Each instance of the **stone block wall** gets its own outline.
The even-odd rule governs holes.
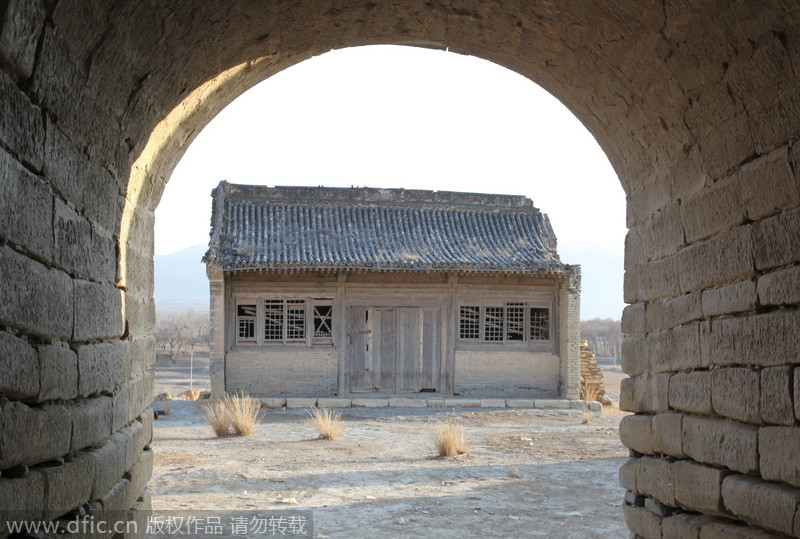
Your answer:
[[[152,286],[152,229],[133,253],[141,267],[129,273],[136,281],[121,282],[118,258],[119,212],[125,200],[124,178],[118,173],[115,153],[93,147],[103,137],[119,142],[113,121],[87,132],[80,125],[72,124],[67,109],[77,110],[78,95],[87,78],[86,67],[69,56],[69,47],[54,34],[51,2],[14,0],[0,5],[0,288],[0,518],[55,519],[80,509],[93,515],[150,508],[146,486],[152,470],[152,412],[148,409],[153,387],[152,364],[154,357]],[[99,106],[95,100],[84,96],[88,106]]]
[[[627,524],[640,537],[756,537],[774,533],[800,535],[796,450],[800,417],[800,310],[800,185],[797,174],[800,136],[800,10],[794,2],[641,2],[626,0],[563,3],[447,1],[206,2],[199,0],[104,2],[9,0],[0,2],[0,371],[0,508],[18,507],[49,519],[71,509],[148,507],[150,415],[146,408],[152,382],[154,308],[152,300],[153,212],[171,172],[189,142],[230,101],[252,85],[293,64],[335,48],[376,43],[418,45],[478,56],[515,70],[555,94],[594,135],[620,177],[627,201],[623,369],[632,377],[622,388],[622,407],[636,413],[622,423],[621,437],[633,454],[621,471]],[[580,377],[575,319],[574,364],[559,374],[567,397],[576,397]],[[577,295],[566,289],[559,301],[577,302]],[[573,330],[564,317],[560,338]]]

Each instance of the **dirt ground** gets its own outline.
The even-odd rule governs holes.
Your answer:
[[[346,428],[335,441],[320,440],[302,410],[266,411],[250,437],[215,438],[193,401],[154,402],[153,407],[170,411],[155,422],[155,463],[151,488],[154,511],[224,510],[235,516],[236,511],[311,509],[315,537],[488,537],[608,538],[628,536],[620,507],[624,491],[618,486],[617,471],[628,455],[618,438],[618,425],[622,415],[615,410],[591,414],[588,426],[580,410],[440,409],[341,409]],[[429,429],[433,421],[452,415],[463,424],[469,448],[468,456],[449,460],[435,457]],[[179,392],[183,385],[169,389],[180,377],[182,365],[174,367],[159,362],[156,376],[157,392]],[[619,397],[619,367],[606,366],[606,386],[615,400]]]

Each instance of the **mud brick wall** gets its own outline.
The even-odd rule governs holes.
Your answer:
[[[174,166],[196,134],[238,94],[284,68],[335,48],[376,43],[415,45],[475,55],[517,71],[556,95],[594,135],[618,174],[627,198],[624,370],[633,377],[623,386],[622,407],[636,413],[622,423],[621,436],[633,455],[621,471],[627,523],[638,537],[728,537],[746,523],[757,529],[799,535],[797,457],[799,405],[800,187],[797,176],[800,132],[800,30],[800,7],[795,2],[602,0],[566,3],[462,0],[208,2],[204,0],[127,1],[7,0],[0,3],[0,388],[0,508],[25,508],[48,519],[70,509],[144,508],[150,503],[144,486],[150,473],[150,411],[153,347],[152,257],[154,210]],[[560,373],[563,385],[577,390],[579,371],[577,343],[574,370]]]

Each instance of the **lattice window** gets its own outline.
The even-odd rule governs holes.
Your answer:
[[[506,303],[506,341],[526,341],[525,320],[525,303]]]
[[[504,307],[486,307],[484,317],[484,341],[491,342],[502,342],[504,338],[504,329],[505,325],[504,320]]]
[[[255,342],[256,309],[256,305],[252,304],[239,304],[237,307],[237,342],[243,343],[248,342]]]
[[[305,340],[306,313],[305,300],[286,300],[287,313],[286,317],[287,321],[287,341],[301,341]]]
[[[480,306],[460,306],[460,332],[459,334],[461,339],[480,339]]]
[[[313,313],[314,333],[314,339],[332,339],[332,305],[318,304],[315,300]]]
[[[531,340],[549,340],[550,336],[550,323],[549,308],[530,308],[530,332]]]
[[[284,317],[284,300],[264,300],[264,340],[270,342],[283,342]]]

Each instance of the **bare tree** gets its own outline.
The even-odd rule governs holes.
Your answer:
[[[604,319],[596,318],[591,320],[581,321],[580,332],[582,339],[585,339],[595,354],[599,358],[610,358],[617,362],[621,359],[621,353],[622,335],[620,321],[609,318]]]
[[[208,344],[210,336],[210,327],[208,313],[197,314],[194,310],[182,312],[168,313],[158,316],[156,330],[157,347],[168,351],[169,357],[175,363],[185,351],[201,344]]]

